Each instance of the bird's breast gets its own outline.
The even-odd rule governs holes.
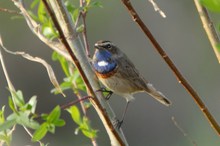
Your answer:
[[[98,77],[104,78],[108,78],[112,76],[117,72],[117,68],[118,68],[116,63],[114,62],[109,62],[105,60],[100,60],[102,61],[98,61],[93,65],[96,73]]]

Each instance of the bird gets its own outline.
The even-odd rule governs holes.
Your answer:
[[[123,122],[129,103],[134,100],[134,94],[140,92],[145,92],[147,93],[155,99],[166,106],[170,106],[172,104],[171,103],[166,96],[159,91],[155,89],[153,85],[146,80],[145,79],[139,72],[136,68],[135,66],[125,53],[124,53],[115,45],[110,41],[104,40],[100,40],[96,42],[94,46],[95,50],[92,60],[92,65],[96,75],[101,82],[106,88],[110,90],[109,92],[112,93],[112,92],[126,99],[127,103],[124,110],[121,121],[118,121],[120,127]],[[105,89],[101,91],[109,91]]]

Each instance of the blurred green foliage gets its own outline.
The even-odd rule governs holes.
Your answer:
[[[200,3],[208,9],[214,12],[220,12],[220,0],[200,0]]]
[[[10,145],[12,138],[12,133],[14,129],[14,126],[19,125],[23,126],[23,127],[35,130],[32,137],[32,142],[38,142],[45,137],[48,132],[55,133],[56,127],[61,127],[65,125],[65,120],[60,118],[62,109],[58,105],[48,114],[44,114],[46,113],[40,115],[35,113],[36,108],[37,104],[37,96],[30,97],[29,101],[25,102],[22,91],[18,90],[19,91],[10,91],[13,96],[9,98],[9,106],[12,112],[9,116],[5,117],[4,113],[5,109],[4,105],[0,111],[0,141],[5,143],[6,145]],[[65,75],[63,81],[60,85],[62,91],[68,90],[72,90],[73,93],[86,92],[86,87],[78,71],[71,62],[67,61],[64,57],[60,55],[56,52],[53,52],[52,57],[52,61],[58,61]],[[36,22],[40,24],[41,30],[43,35],[50,40],[58,39],[59,37],[58,32],[54,26],[52,20],[45,9],[44,4],[41,0],[33,0],[31,3],[28,11],[30,15]],[[92,128],[89,120],[86,115],[82,114],[77,106],[72,106],[67,109],[68,113],[70,113],[72,119],[78,126],[75,131],[77,134],[80,130],[87,138],[93,139],[96,137],[97,131]],[[80,18],[80,13],[82,12],[86,13],[90,8],[95,7],[102,7],[100,2],[90,0],[86,0],[86,4],[82,7],[74,5],[72,2],[67,0],[65,1],[65,5],[74,23],[77,23],[75,30],[76,29],[78,33],[83,32],[84,26],[78,22]],[[56,94],[61,93],[53,88],[52,93]],[[85,102],[85,108],[91,107],[89,106],[91,105]],[[43,146],[44,144],[40,142],[40,145]],[[40,118],[43,122],[39,122]]]

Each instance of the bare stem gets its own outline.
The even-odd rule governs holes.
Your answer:
[[[84,97],[83,97],[75,101],[71,102],[70,102],[67,104],[61,106],[60,105],[61,109],[66,109],[80,102],[90,98],[94,98],[90,96],[86,96]]]
[[[87,30],[86,21],[87,11],[83,9],[80,13],[81,13],[83,24],[84,28],[82,33],[83,39],[85,46],[86,53],[89,58],[90,56],[90,52],[88,40],[87,34]],[[80,7],[82,8],[86,5],[86,1],[84,0],[80,0]]]
[[[0,11],[12,14],[21,15],[19,12],[12,10],[11,10],[4,8],[0,8]]]
[[[133,7],[130,1],[131,0],[121,0],[122,2],[128,10],[133,19],[133,21],[135,21],[144,33],[149,39],[153,45],[154,47],[164,60],[170,68],[175,75],[177,79],[178,82],[183,85],[183,86],[188,92],[192,97],[199,107],[201,111],[205,116],[209,122],[212,128],[213,127],[220,136],[220,128],[217,122],[212,115],[206,106],[197,93],[187,81],[180,72],[172,61],[160,45],[154,37],[150,31],[139,16]]]
[[[194,0],[195,5],[197,9],[199,15],[203,25],[203,27],[206,32],[208,38],[215,53],[219,63],[220,63],[220,49],[218,48],[220,43],[220,41],[214,26],[212,22],[208,13],[207,9],[200,4],[198,0]]]

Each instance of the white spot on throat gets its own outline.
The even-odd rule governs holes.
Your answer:
[[[98,66],[105,66],[109,65],[109,63],[103,60],[98,62]]]

